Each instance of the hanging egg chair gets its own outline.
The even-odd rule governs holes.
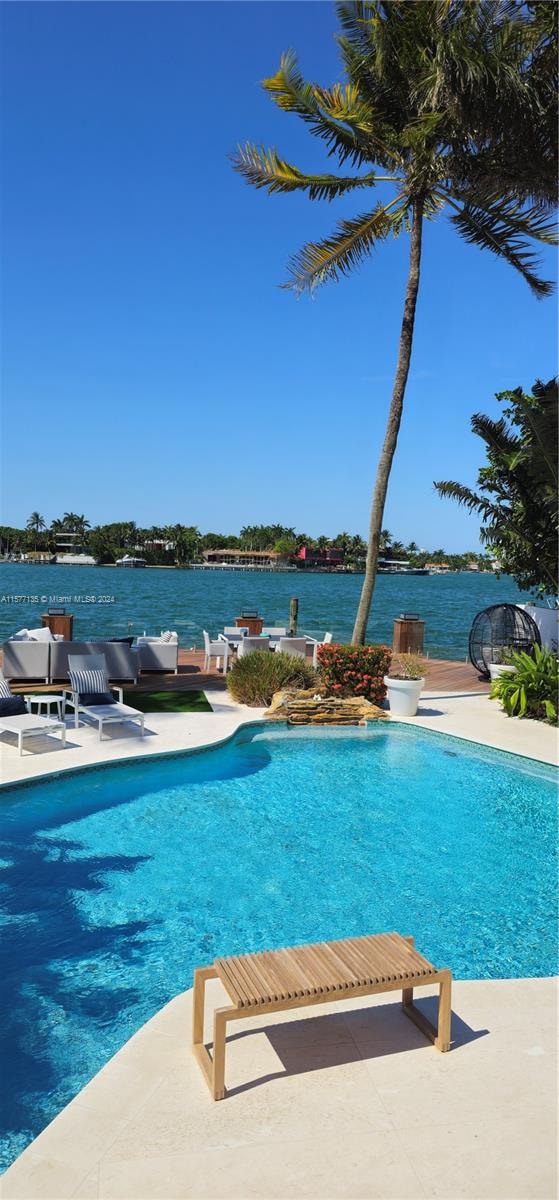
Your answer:
[[[541,638],[535,622],[523,609],[511,604],[492,605],[478,613],[474,619],[469,636],[469,657],[473,665],[482,676],[488,678],[490,665],[501,661],[502,654],[508,650],[523,650],[530,653],[534,644],[541,646]]]

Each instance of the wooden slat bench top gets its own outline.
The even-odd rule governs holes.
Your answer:
[[[273,1004],[289,1003],[295,1000],[350,992],[355,989],[391,985],[413,986],[414,981],[428,982],[427,977],[437,974],[437,969],[397,932],[365,936],[216,959],[213,968],[238,1009],[252,1009]]]

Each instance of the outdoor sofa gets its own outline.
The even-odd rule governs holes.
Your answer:
[[[49,642],[14,640],[8,640],[2,645],[3,661],[3,673],[6,679],[15,680],[43,680],[47,684],[50,680],[50,648],[53,643]]]
[[[44,641],[28,641],[11,639],[3,643],[3,671],[6,678],[15,681],[42,680],[46,683],[62,680],[66,681],[68,676],[68,657],[73,654],[88,655],[104,654],[109,679],[137,682],[141,667],[139,653],[124,642],[81,642],[60,640]]]

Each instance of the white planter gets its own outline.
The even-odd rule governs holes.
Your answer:
[[[383,681],[387,689],[387,696],[391,713],[395,716],[410,717],[416,714],[420,695],[425,683],[425,679],[410,680],[398,679],[386,676]]]
[[[514,674],[515,670],[514,666],[503,664],[490,664],[489,667],[490,678],[492,682],[504,674]]]

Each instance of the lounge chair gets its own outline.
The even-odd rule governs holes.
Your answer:
[[[5,676],[0,671],[0,733],[10,733],[17,737],[18,751],[21,757],[23,750],[23,736],[43,736],[50,733],[60,732],[62,747],[65,748],[65,737],[66,729],[64,720],[41,716],[30,712],[22,696],[13,695]]]
[[[238,648],[238,658],[254,652],[270,651],[270,638],[266,636],[243,637]]]
[[[211,640],[207,631],[203,629],[204,647],[205,653],[204,670],[207,671],[211,669],[211,659],[215,657],[218,670],[221,668],[221,660],[223,660],[223,674],[227,674],[230,652],[230,646],[227,638],[223,635],[219,635],[217,640],[213,641]]]
[[[202,1069],[214,1101],[225,1098],[225,1064],[226,1028],[229,1021],[323,1003],[398,990],[402,991],[403,1010],[440,1051],[449,1051],[451,1038],[451,972],[447,969],[438,969],[414,949],[414,938],[389,933],[216,959],[213,966],[195,969],[193,1007],[193,1051]],[[219,978],[230,998],[232,1005],[215,1009],[213,1024],[213,1051],[211,1057],[204,1042],[204,1000],[205,982],[211,978]],[[413,1004],[413,989],[439,984],[438,1027],[434,1027]]]
[[[144,713],[122,703],[122,688],[109,688],[106,664],[104,655],[70,655],[68,661],[71,688],[65,688],[66,702],[74,708],[74,726],[79,727],[79,713],[89,716],[98,723],[99,739],[101,741],[104,724],[120,722],[134,722],[140,724],[140,735],[144,737]],[[120,698],[116,701],[115,694]]]
[[[297,638],[280,637],[277,649],[279,653],[284,653],[293,657],[306,658],[307,637]]]

